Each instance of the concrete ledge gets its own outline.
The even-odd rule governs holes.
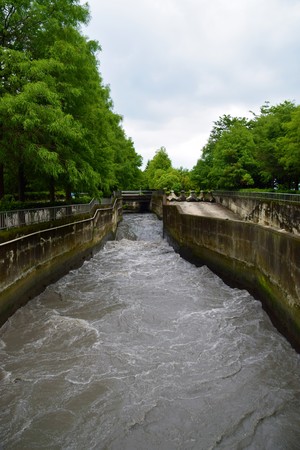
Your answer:
[[[42,291],[49,284],[55,281],[72,269],[81,265],[83,261],[91,257],[106,241],[114,236],[118,222],[122,216],[122,207],[121,200],[117,200],[112,208],[97,209],[92,218],[79,221],[37,232],[0,244],[0,325],[21,306]]]
[[[294,235],[264,227],[254,223],[183,214],[176,205],[164,205],[163,209],[164,231],[169,240],[176,250],[185,258],[198,265],[206,265],[223,278],[228,284],[249,290],[255,297],[260,299],[274,323],[278,328],[290,341],[299,352],[300,349],[300,238]]]

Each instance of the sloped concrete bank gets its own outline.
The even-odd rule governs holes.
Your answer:
[[[176,250],[185,258],[198,265],[206,265],[223,278],[230,285],[247,289],[257,298],[259,298],[276,326],[289,340],[296,349],[300,352],[300,237],[292,234],[264,227],[258,224],[236,220],[232,220],[183,214],[176,205],[163,205],[163,211],[164,233]]]
[[[122,199],[116,199],[113,206],[96,210],[93,217],[40,231],[0,244],[0,325],[21,306],[39,293],[49,284],[55,281],[72,269],[81,265],[84,260],[90,258],[106,241],[114,236],[118,223],[122,216]]]

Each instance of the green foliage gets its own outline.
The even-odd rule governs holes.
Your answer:
[[[178,192],[182,189],[187,190],[191,188],[192,184],[188,170],[183,168],[177,169],[173,168],[165,147],[162,147],[156,151],[155,155],[152,160],[148,161],[147,166],[144,172],[144,187],[150,189],[159,189],[173,190]]]
[[[159,179],[163,174],[163,173],[172,168],[171,161],[164,147],[162,147],[156,151],[155,155],[152,160],[148,161],[147,166],[145,170],[145,179],[147,186],[147,188],[152,189],[159,189],[157,186]]]
[[[215,178],[217,181],[217,187],[228,189],[246,186],[250,186],[254,184],[251,172],[255,165],[252,155],[254,144],[251,133],[243,123],[235,122],[228,131],[223,132],[216,144],[214,150],[214,163],[210,175],[211,182]]]
[[[286,129],[285,124],[290,121],[292,112],[296,108],[293,103],[285,101],[281,104],[274,106],[270,106],[267,102],[262,106],[260,116],[255,116],[252,125],[252,129],[255,145],[254,156],[258,163],[259,167],[260,185],[263,184],[269,187],[274,187],[274,182],[281,184],[288,182],[289,176],[282,163],[281,158],[284,150],[280,143],[280,139],[286,135]]]
[[[285,173],[287,173],[289,177],[289,187],[293,186],[296,190],[299,185],[300,177],[300,106],[297,106],[291,113],[289,121],[284,123],[283,127],[285,132],[284,135],[278,138],[276,144],[276,148],[279,161],[283,168]]]
[[[114,188],[130,188],[140,176],[141,157],[135,153],[132,140],[127,138],[122,127],[122,117],[113,112],[113,105],[108,87],[103,85],[96,56],[100,48],[97,42],[88,40],[78,32],[80,24],[88,21],[88,7],[81,5],[79,0],[49,0],[23,1],[18,0],[13,2],[0,2],[0,76],[0,179],[0,199],[4,194],[3,185],[7,192],[19,192],[20,199],[24,198],[26,186],[38,186],[43,190],[48,188],[53,198],[55,190],[63,188],[69,196],[71,191],[83,191],[96,196],[100,191],[109,192]]]
[[[253,115],[253,119],[236,118],[226,115],[222,117],[215,123],[207,144],[202,151],[202,156],[198,161],[191,174],[192,181],[201,189],[240,189],[253,186],[267,189],[276,187],[289,188],[293,187],[297,189],[300,179],[300,148],[298,143],[300,135],[300,109],[291,102],[286,101],[278,105],[270,106],[267,102],[261,107],[260,115]]]

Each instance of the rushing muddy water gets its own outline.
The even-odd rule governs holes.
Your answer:
[[[245,291],[230,288],[205,267],[197,268],[179,257],[162,237],[162,224],[152,215],[126,215],[118,230],[118,240],[108,243],[95,257],[51,286],[15,314],[0,330],[0,432],[2,449],[76,449],[139,450],[198,449],[252,449],[287,450],[300,449],[300,357],[274,328],[258,302]]]

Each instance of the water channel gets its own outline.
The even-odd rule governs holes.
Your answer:
[[[117,240],[108,242],[96,256],[54,284],[16,313],[0,330],[0,448],[4,450],[24,449],[113,450],[199,450],[218,449],[299,450],[300,434],[300,357],[273,326],[258,301],[245,291],[228,287],[206,267],[196,267],[179,257],[162,237],[162,224],[153,214],[140,215],[126,215],[119,227]]]

